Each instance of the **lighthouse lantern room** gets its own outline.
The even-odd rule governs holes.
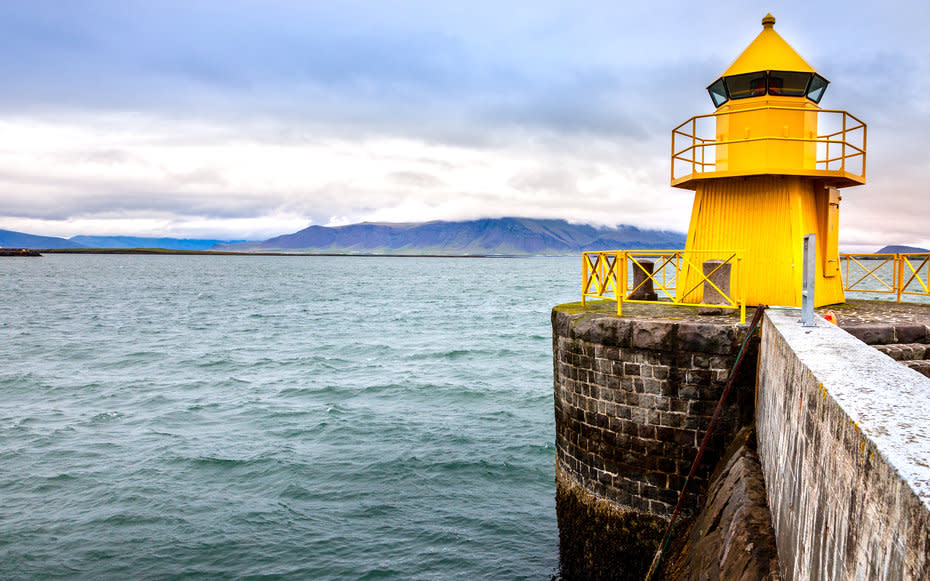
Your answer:
[[[763,31],[707,90],[717,111],[693,117],[672,130],[672,186],[695,191],[685,252],[705,256],[737,250],[742,256],[740,283],[747,304],[801,305],[803,237],[808,233],[816,234],[817,248],[815,305],[842,303],[844,298],[839,266],[838,237],[839,188],[865,184],[866,125],[845,111],[823,109],[819,106],[829,82],[817,72],[774,30],[775,18],[769,14],[762,19]]]

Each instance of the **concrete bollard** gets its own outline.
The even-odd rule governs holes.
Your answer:
[[[654,291],[653,282],[647,275],[647,272],[652,275],[654,267],[654,261],[638,260],[639,267],[634,263],[632,267],[633,273],[633,287],[635,290],[627,298],[631,300],[648,300],[653,301],[657,300],[657,296]]]
[[[703,275],[728,296],[730,293],[730,283],[731,263],[720,260],[708,260],[703,262]],[[728,299],[706,281],[705,280],[704,285],[702,302],[706,304],[729,304]],[[710,273],[717,269],[712,275]]]

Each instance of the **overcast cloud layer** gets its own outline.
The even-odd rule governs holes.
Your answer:
[[[926,225],[930,171],[930,41],[925,30],[930,8],[925,2],[771,2],[766,5],[671,2],[654,5],[618,2],[451,2],[160,1],[3,2],[0,9],[0,183],[0,227],[47,235],[101,234],[262,239],[317,224],[520,216],[559,218],[596,224],[686,229],[693,194],[668,186],[670,130],[689,116],[713,111],[705,89],[758,33],[766,10],[777,16],[776,30],[832,83],[821,106],[848,110],[869,123],[868,185],[845,190],[841,214],[841,245],[865,250],[887,242],[930,246]]]

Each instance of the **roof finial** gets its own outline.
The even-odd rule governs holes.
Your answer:
[[[774,16],[769,12],[762,20],[763,28],[769,28],[769,29],[773,28],[776,21]]]

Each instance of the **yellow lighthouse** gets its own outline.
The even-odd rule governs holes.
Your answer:
[[[716,110],[713,114],[691,117],[672,131],[672,186],[695,191],[695,195],[685,252],[710,257],[736,251],[741,257],[739,282],[747,304],[801,305],[803,239],[806,234],[816,233],[817,248],[815,305],[844,302],[839,263],[837,228],[840,197],[838,188],[865,184],[866,125],[845,111],[821,109],[819,105],[828,84],[774,29],[775,19],[770,13],[762,19],[763,30],[726,71],[707,88]]]

